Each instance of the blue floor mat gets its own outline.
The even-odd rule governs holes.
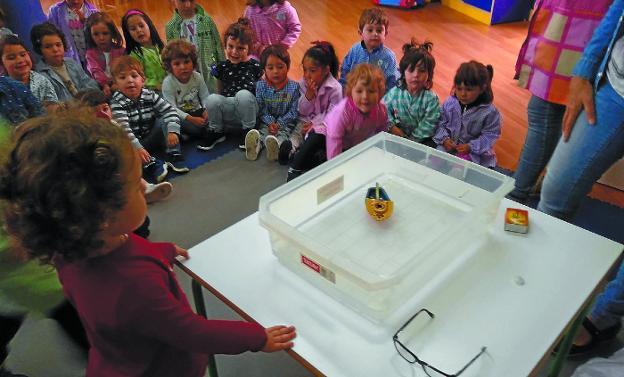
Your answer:
[[[240,139],[234,135],[227,135],[226,140],[216,145],[212,150],[206,151],[201,151],[196,148],[198,140],[190,140],[182,142],[182,153],[189,169],[194,169],[206,163],[219,158],[229,152],[238,148]],[[171,170],[166,179],[169,180],[181,175],[172,171]],[[159,155],[158,157],[163,158],[164,156]],[[192,170],[191,172],[186,174],[192,174]]]

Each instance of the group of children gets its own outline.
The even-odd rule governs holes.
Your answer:
[[[146,12],[136,9],[128,10],[121,19],[122,36],[111,17],[84,0],[63,0],[50,9],[48,22],[33,26],[31,36],[32,47],[41,59],[34,65],[27,48],[17,36],[5,36],[0,43],[0,60],[7,76],[0,78],[0,91],[26,98],[20,106],[0,95],[0,111],[5,121],[16,124],[45,112],[56,112],[63,102],[83,98],[85,91],[101,90],[103,98],[110,98],[110,112],[106,102],[97,103],[100,120],[69,112],[34,118],[17,128],[7,163],[0,168],[0,198],[13,204],[5,209],[8,232],[30,256],[54,264],[70,301],[77,308],[91,344],[88,374],[130,371],[138,375],[165,375],[177,365],[197,376],[206,364],[205,353],[234,353],[250,350],[274,351],[291,347],[295,329],[282,326],[265,330],[257,325],[208,321],[193,314],[170,269],[173,258],[187,252],[171,244],[152,244],[130,234],[146,219],[144,200],[145,182],[162,182],[171,170],[181,174],[189,171],[182,155],[183,134],[197,139],[197,148],[205,152],[226,139],[226,124],[242,129],[240,144],[248,160],[256,160],[264,148],[268,159],[289,165],[288,181],[383,130],[451,153],[484,166],[495,167],[496,159],[493,147],[501,132],[501,117],[492,103],[492,67],[473,61],[461,64],[455,76],[452,94],[440,107],[438,96],[432,91],[435,63],[431,43],[412,40],[404,45],[400,62],[384,43],[390,20],[380,8],[365,9],[359,20],[360,41],[354,44],[340,64],[331,42],[315,41],[302,58],[304,76],[297,82],[288,77],[291,61],[288,49],[297,41],[302,29],[295,9],[285,0],[249,0],[243,17],[227,27],[221,38],[212,18],[193,0],[174,0],[176,11],[166,26],[166,45]]]

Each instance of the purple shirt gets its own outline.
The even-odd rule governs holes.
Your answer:
[[[299,118],[300,122],[311,122],[316,132],[320,133],[316,127],[324,129],[323,122],[327,113],[342,100],[342,85],[330,74],[323,82],[318,90],[314,99],[310,102],[305,96],[307,85],[305,79],[301,79],[299,83],[301,95],[298,102]]]
[[[79,53],[73,40],[71,30],[68,24],[67,19],[68,7],[66,1],[60,1],[50,7],[48,13],[48,21],[54,24],[64,33],[67,44],[67,49],[65,52],[65,56],[74,60],[78,63],[82,65]],[[85,0],[84,5],[85,10],[84,15],[85,19],[89,17],[92,14],[98,11],[96,7],[87,1]]]
[[[329,160],[342,152],[342,151],[352,147],[372,136],[387,129],[387,113],[386,106],[380,102],[374,105],[369,113],[363,114],[356,106],[351,97],[345,97],[326,115],[324,123],[326,130],[317,132],[326,134],[326,145],[327,159]]]
[[[254,31],[256,35],[256,44],[250,53],[256,56],[259,56],[263,48],[272,44],[280,44],[288,49],[293,46],[298,39],[302,29],[297,12],[293,6],[287,1],[282,4],[275,3],[265,8],[255,5],[247,6],[243,15],[250,20],[251,27]]]
[[[469,108],[462,113],[462,106],[455,96],[449,96],[442,106],[440,122],[433,139],[438,146],[437,149],[446,151],[442,144],[448,137],[457,144],[469,144],[471,148],[470,157],[472,161],[483,166],[490,167],[496,166],[496,156],[494,150],[494,145],[499,138],[501,133],[501,118],[499,113],[493,104],[482,104]]]

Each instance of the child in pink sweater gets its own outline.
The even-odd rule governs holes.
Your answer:
[[[263,50],[267,47],[274,44],[279,44],[288,49],[292,47],[298,39],[301,33],[302,29],[296,10],[288,1],[282,0],[247,0],[247,6],[244,13],[244,17],[249,19],[256,36],[256,42],[249,54],[255,57],[259,57]]]

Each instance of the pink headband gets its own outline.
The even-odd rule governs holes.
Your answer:
[[[125,17],[127,18],[133,15],[139,15],[144,16],[146,15],[142,12],[137,10],[131,10],[127,12]]]

